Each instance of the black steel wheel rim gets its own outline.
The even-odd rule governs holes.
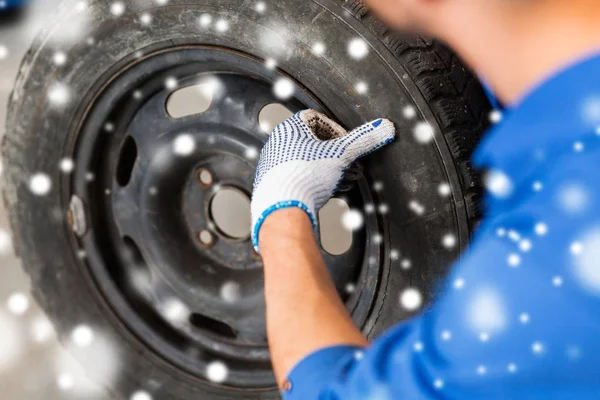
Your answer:
[[[276,98],[272,90],[273,81],[286,76],[283,71],[268,68],[263,61],[249,55],[221,48],[198,46],[185,46],[132,57],[131,61],[107,72],[107,82],[86,108],[73,155],[76,167],[72,177],[72,194],[81,199],[89,213],[87,233],[80,237],[74,251],[88,267],[103,297],[127,328],[164,359],[205,380],[207,365],[216,360],[223,361],[230,371],[223,385],[248,389],[274,387],[275,381],[271,371],[265,332],[262,266],[260,259],[252,250],[249,238],[230,238],[211,224],[210,204],[215,193],[224,186],[250,196],[257,159],[248,155],[247,149],[260,149],[268,137],[259,127],[258,114],[267,104],[280,103],[294,112],[308,107],[327,112],[327,104],[323,104],[298,82],[293,97],[283,102]],[[386,243],[381,240],[382,225],[376,214],[366,212],[363,228],[353,233],[352,248],[338,257],[322,252],[329,270],[357,325],[363,326],[369,315],[379,280]],[[204,82],[208,79],[218,81],[223,87],[204,113],[177,119],[171,118],[166,111],[167,97],[180,88]],[[358,168],[352,168],[356,175],[342,185],[348,189],[340,194],[351,208],[362,209],[374,202],[375,193]],[[183,135],[191,136],[195,144],[192,152],[184,156],[173,152],[174,141]],[[223,284],[236,283],[236,302],[226,301],[222,295]],[[208,247],[197,237],[204,229],[212,233],[213,243]],[[198,173],[203,170],[211,171],[211,182],[208,186],[199,181]],[[357,283],[351,294],[347,290],[348,283]],[[122,161],[127,153],[134,161],[129,163]]]

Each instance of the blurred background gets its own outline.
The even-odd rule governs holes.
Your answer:
[[[29,282],[12,248],[9,223],[2,202],[0,201],[0,396],[1,400],[32,400],[95,399],[108,399],[108,395],[102,393],[88,381],[68,354],[59,346],[52,327],[29,293]],[[4,135],[7,103],[22,59],[34,37],[58,1],[52,0],[37,1],[21,9],[6,11],[7,2],[0,0],[0,136]],[[85,395],[76,389],[86,386]]]

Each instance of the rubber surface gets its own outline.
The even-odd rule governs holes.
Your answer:
[[[406,287],[417,287],[430,299],[441,277],[468,242],[470,231],[478,216],[480,193],[477,176],[467,160],[488,122],[489,103],[477,80],[448,49],[436,42],[415,36],[400,37],[385,28],[358,1],[324,0],[269,0],[264,15],[256,11],[251,0],[173,0],[161,7],[152,0],[129,2],[123,16],[112,15],[109,1],[91,0],[81,38],[71,43],[52,39],[70,37],[61,31],[74,26],[82,17],[72,1],[65,2],[53,20],[57,24],[41,32],[24,60],[11,98],[3,146],[4,172],[4,200],[9,211],[17,250],[31,279],[35,297],[50,317],[65,342],[74,327],[84,322],[108,337],[118,349],[121,368],[117,379],[105,383],[117,398],[128,398],[136,390],[145,389],[157,399],[278,399],[277,390],[242,391],[212,384],[168,364],[130,333],[125,324],[115,317],[73,249],[76,239],[68,228],[64,216],[69,199],[70,179],[59,171],[59,161],[75,152],[78,126],[99,89],[111,79],[109,72],[135,62],[137,50],[146,53],[192,44],[206,44],[239,50],[263,58],[277,58],[278,67],[312,91],[346,127],[359,126],[362,122],[385,116],[397,123],[399,140],[364,160],[368,178],[379,181],[394,194],[377,199],[390,207],[384,218],[383,240],[401,254],[393,260],[390,254],[380,254],[383,267],[377,299],[364,331],[372,338],[391,325],[412,315],[400,307],[398,297]],[[36,197],[28,189],[29,178],[40,171],[50,175],[54,186],[48,196]],[[46,99],[55,82],[66,84],[71,96],[65,107],[53,107]],[[347,41],[360,36],[369,44],[369,55],[357,61],[347,55]],[[419,120],[426,120],[435,131],[435,139],[427,144],[417,143],[412,133]],[[202,28],[197,22],[202,13],[210,13],[215,21],[221,18],[229,21],[226,33]],[[63,68],[52,64],[52,56],[57,49],[65,52],[69,61]],[[454,234],[457,245],[449,250],[440,243],[445,234]],[[319,40],[327,46],[324,55],[315,55],[310,47]],[[438,195],[438,185],[449,181],[452,193],[446,197]],[[407,105],[416,108],[417,118],[407,119],[403,111]],[[359,94],[354,87],[362,80],[368,84],[368,94]],[[425,210],[417,216],[408,205],[417,200]],[[146,11],[152,14],[152,23],[145,27],[139,16]],[[94,375],[94,367],[85,356],[79,359]]]

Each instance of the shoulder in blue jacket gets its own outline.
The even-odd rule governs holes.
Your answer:
[[[600,399],[600,211],[600,59],[599,55],[583,61],[561,72],[539,87],[515,108],[505,112],[504,120],[487,134],[475,156],[476,165],[489,170],[486,215],[468,251],[455,266],[442,294],[427,312],[416,318],[396,326],[366,349],[345,346],[323,349],[308,356],[295,367],[289,377],[291,389],[283,395],[288,400],[377,400],[434,398],[451,399]]]

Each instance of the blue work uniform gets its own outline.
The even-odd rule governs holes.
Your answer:
[[[326,348],[309,355],[295,366],[288,377],[290,385],[283,395],[286,400],[372,400],[436,398],[445,399],[600,399],[600,53],[564,69],[535,89],[517,105],[504,112],[504,118],[484,138],[474,156],[474,165],[488,170],[485,218],[478,229],[468,250],[454,267],[444,289],[433,305],[420,316],[399,324],[377,339],[366,349],[348,346]]]

